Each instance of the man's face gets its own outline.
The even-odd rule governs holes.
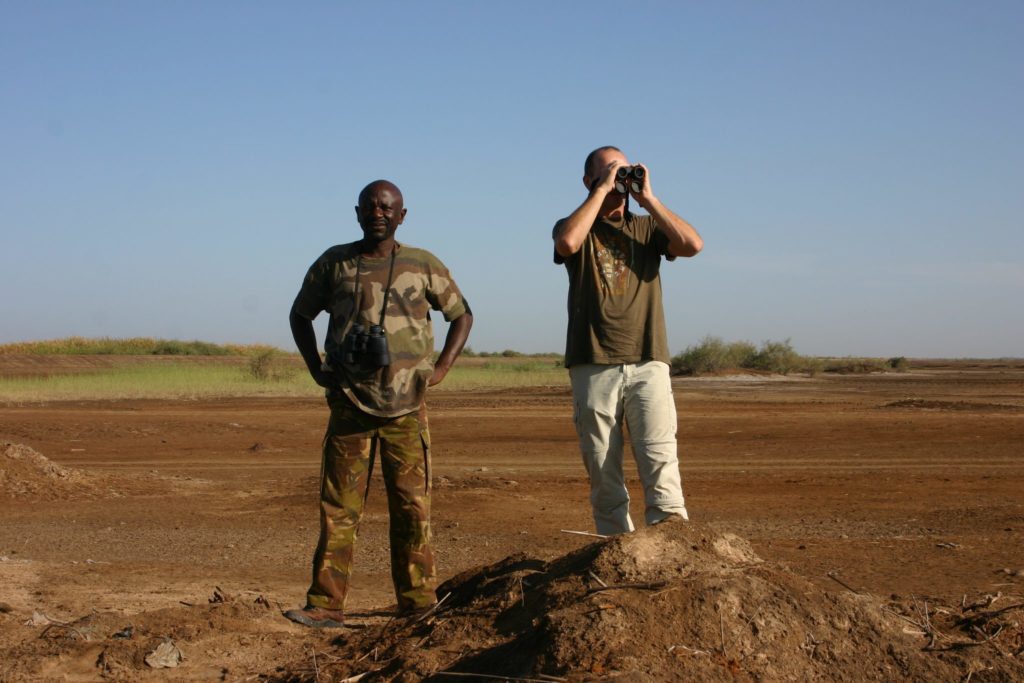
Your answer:
[[[619,160],[624,165],[629,165],[627,158],[621,151],[615,150],[602,150],[595,155],[588,173],[584,178],[584,182],[588,189],[597,181],[601,178],[604,169],[615,160]]]
[[[393,237],[398,227],[403,221],[406,214],[401,193],[394,188],[383,185],[372,185],[361,194],[359,201],[359,205],[355,207],[358,221],[367,240],[378,243]]]
[[[618,160],[624,165],[630,165],[623,152],[616,150],[603,150],[595,155],[591,168],[582,180],[589,191],[601,179],[603,171],[614,161]],[[615,218],[621,218],[625,210],[627,196],[613,191],[605,196],[599,211],[599,216]]]

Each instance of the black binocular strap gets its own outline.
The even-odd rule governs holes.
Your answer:
[[[378,436],[376,433],[371,436],[369,460],[368,465],[368,469],[366,477],[366,486],[364,493],[363,509],[365,513],[366,504],[368,497],[375,460],[378,440]]]
[[[375,462],[378,439],[378,435],[376,433],[371,436],[370,450],[363,505],[364,511],[368,498],[373,471]],[[384,298],[380,316],[379,326],[383,329],[386,313],[387,305],[393,278],[393,273],[397,249],[397,243],[392,251],[387,282],[384,293]],[[360,253],[357,264],[354,298],[357,307],[359,302],[358,296],[362,255]]]
[[[397,243],[393,248],[387,281],[384,291],[384,296],[383,303],[380,315],[379,326],[383,329],[386,314],[386,310],[393,278],[393,273],[397,250]],[[357,264],[353,297],[356,307],[359,303],[360,274],[362,259],[362,254],[360,253],[357,260]]]

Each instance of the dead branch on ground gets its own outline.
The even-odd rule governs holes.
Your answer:
[[[586,595],[592,594],[609,590],[629,589],[652,590],[657,590],[663,588],[668,584],[664,581],[658,582],[642,582],[615,584],[611,584],[595,587],[588,589]]]
[[[851,592],[857,595],[861,595],[861,592],[851,586],[844,581],[838,578],[838,572],[834,570],[827,572],[826,576],[839,584]]]

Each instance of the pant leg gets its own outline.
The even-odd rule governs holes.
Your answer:
[[[380,429],[381,439],[380,462],[388,497],[392,578],[399,610],[422,608],[436,603],[436,570],[431,546],[430,511],[430,438],[424,415],[420,416],[414,413],[390,421]]]
[[[360,412],[344,400],[332,401],[330,418],[323,445],[320,499],[320,533],[313,559],[313,580],[307,594],[307,603],[312,606],[333,609],[344,609],[351,574],[353,550],[368,483],[369,456],[373,426],[365,420]]]
[[[648,361],[640,364],[626,366],[627,373],[624,408],[634,454],[645,495],[645,520],[647,524],[654,524],[676,513],[688,519],[682,488],[677,452],[677,414],[673,397],[668,364],[657,361]]]
[[[622,365],[578,365],[570,368],[570,377],[573,391],[575,422],[584,463],[590,479],[590,500],[597,533],[609,535],[631,532],[634,526],[629,515],[629,494],[625,484],[623,471],[622,398]]]

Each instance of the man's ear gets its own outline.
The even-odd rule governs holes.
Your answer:
[[[593,190],[597,183],[597,179],[591,180],[588,175],[584,175],[582,179],[584,185],[588,191],[593,191]]]
[[[358,223],[360,216],[359,207],[358,205],[354,207],[357,220]]]
[[[396,225],[401,225],[404,221],[407,213],[407,209],[403,207]]]

